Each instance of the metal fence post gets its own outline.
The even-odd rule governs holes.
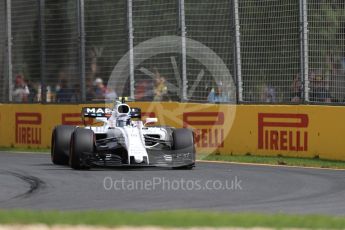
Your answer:
[[[186,31],[185,12],[185,1],[183,0],[179,0],[179,11],[181,36],[181,49],[182,63],[181,67],[182,75],[182,101],[186,101],[188,100],[187,95],[188,82],[187,75],[187,68],[186,61],[187,63],[186,50]]]
[[[46,76],[46,60],[45,41],[45,16],[44,12],[45,6],[45,0],[39,0],[39,27],[40,47],[40,67],[41,87],[41,102],[47,102],[47,95]]]
[[[78,0],[78,22],[79,42],[79,64],[80,84],[80,96],[81,102],[85,102],[86,100],[86,76],[85,69],[86,65],[85,48],[85,8],[84,0]]]
[[[300,0],[300,34],[301,60],[301,81],[303,82],[304,98],[305,102],[309,102],[309,93],[310,89],[309,84],[309,66],[308,45],[308,28],[307,7],[307,0]]]
[[[243,102],[243,88],[242,71],[241,66],[242,68],[241,59],[241,53],[240,34],[240,30],[239,11],[239,7],[238,0],[234,0],[234,9],[235,29],[235,66],[236,71],[235,73],[237,76],[237,94],[238,100],[239,102]]]
[[[134,69],[134,59],[133,40],[134,39],[133,32],[133,4],[132,0],[127,0],[127,18],[128,34],[129,62],[129,66],[130,86],[130,98],[134,100],[135,98],[135,93],[134,95],[135,90],[135,86]],[[122,96],[124,95],[120,95],[118,96]]]
[[[7,69],[8,89],[8,101],[11,102],[12,102],[12,83],[13,79],[12,66],[12,34],[11,7],[11,0],[6,0],[6,22],[7,42]]]

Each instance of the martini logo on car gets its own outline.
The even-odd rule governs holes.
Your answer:
[[[110,108],[96,107],[94,108],[83,108],[84,116],[87,117],[110,117],[112,113],[112,110]]]
[[[28,113],[25,112],[21,113],[15,113],[15,143],[18,144],[32,144],[37,145],[41,144],[42,138],[42,132],[41,127],[42,121],[42,117],[40,113]]]
[[[189,127],[193,128],[195,137],[195,143],[197,147],[208,148],[220,147],[224,147],[224,131],[223,127],[224,123],[224,112],[187,112],[183,114],[183,119],[184,127]]]
[[[307,130],[309,122],[308,115],[306,114],[292,114],[270,113],[258,113],[258,148],[262,150],[269,150],[292,151],[308,151],[308,132]]]

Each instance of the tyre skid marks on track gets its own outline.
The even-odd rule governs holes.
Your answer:
[[[46,186],[45,182],[40,179],[40,178],[29,175],[25,173],[16,172],[10,171],[6,171],[2,170],[0,173],[16,177],[17,178],[29,185],[29,189],[20,194],[17,195],[9,199],[9,200],[13,199],[22,198],[27,198],[34,194],[45,187]]]
[[[97,209],[104,210],[116,208],[122,210],[189,209],[205,209],[222,211],[265,212],[278,212],[314,214],[319,213],[345,215],[345,203],[343,196],[345,189],[345,171],[317,169],[310,169],[293,167],[271,167],[259,165],[230,164],[226,165],[215,162],[209,163],[198,160],[196,169],[186,173],[182,171],[175,172],[153,168],[143,170],[133,169],[95,169],[91,171],[76,171],[60,166],[52,166],[49,155],[39,154],[11,154],[1,154],[1,165],[0,174],[6,174],[2,185],[12,186],[2,191],[14,191],[15,193],[4,194],[4,201],[0,201],[0,208],[19,208],[69,210]],[[229,173],[233,175],[239,175],[245,182],[245,190],[240,193],[231,193],[220,191],[219,194],[212,192],[181,193],[169,192],[165,194],[154,192],[133,191],[133,193],[119,193],[110,194],[104,191],[102,182],[104,177],[144,179],[159,176],[172,179],[183,177],[187,179],[229,179]],[[145,199],[132,199],[138,197],[145,197]],[[8,184],[5,180],[9,180]],[[189,202],[185,202],[187,198]]]

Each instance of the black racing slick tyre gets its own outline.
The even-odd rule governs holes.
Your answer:
[[[196,153],[194,143],[194,138],[193,131],[189,129],[183,128],[179,128],[181,129],[175,129],[172,134],[173,136],[173,149],[175,153],[191,153],[192,155],[192,162],[189,164],[185,166],[177,167],[174,169],[192,169],[195,165],[195,155]]]
[[[79,170],[84,169],[89,169],[90,167],[88,160],[88,155],[93,154],[94,150],[95,142],[94,144],[95,139],[95,135],[93,131],[89,129],[79,128],[77,128],[73,133],[71,138],[70,151],[69,163],[71,167],[71,168]]]
[[[53,164],[60,165],[68,165],[69,159],[70,140],[71,136],[75,129],[75,127],[73,126],[63,125],[59,125],[54,128],[54,129],[52,133],[51,146],[51,159],[53,163]]]

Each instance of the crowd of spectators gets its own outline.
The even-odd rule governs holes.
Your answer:
[[[71,80],[70,76],[64,70],[60,70],[54,78],[58,80],[54,87],[47,85],[44,91],[45,93],[45,99],[47,102],[68,103],[73,103],[81,101],[81,91],[79,83],[75,84],[75,81]],[[154,68],[154,79],[138,79],[136,86],[135,95],[135,100],[147,100],[156,101],[169,100],[168,89],[166,82],[166,78],[160,74],[157,68]],[[23,74],[18,74],[15,79],[12,94],[13,102],[40,102],[43,100],[42,95],[42,86],[39,82],[33,83],[28,83]],[[102,78],[98,77],[94,78],[88,76],[85,85],[86,101],[92,102],[91,101],[97,102],[98,101],[113,100],[118,97],[114,89],[107,88]]]
[[[170,100],[171,96],[169,96],[168,83],[165,77],[161,75],[157,68],[153,68],[153,76],[140,79],[136,79],[135,92],[135,99],[139,101],[165,101]],[[47,85],[44,91],[46,94],[44,98],[47,102],[70,103],[76,103],[81,101],[81,94],[80,83],[72,83],[64,71],[60,71],[57,76],[58,81],[54,88]],[[12,102],[42,102],[42,85],[38,82],[28,81],[22,73],[16,75],[13,85],[12,94]],[[329,84],[327,78],[319,72],[311,71],[308,78],[310,91],[309,96],[310,102],[332,103],[334,100],[329,90]],[[114,100],[117,96],[115,90],[107,88],[102,78],[99,77],[95,78],[88,78],[86,82],[86,101],[95,101]],[[225,103],[229,102],[229,94],[222,82],[216,82],[213,87],[209,88],[208,94],[205,100],[211,103]],[[301,103],[304,99],[304,92],[303,81],[299,75],[295,75],[288,90],[289,94],[289,101],[293,103]],[[262,85],[257,97],[260,102],[269,103],[283,102],[277,98],[277,89],[270,83],[266,83]]]
[[[332,101],[332,97],[327,86],[328,86],[328,83],[324,76],[323,77],[321,73],[317,73],[313,71],[310,73],[308,78],[309,82],[310,93],[309,94],[309,101],[314,102],[331,103]],[[292,83],[291,90],[291,102],[298,103],[302,102],[303,97],[304,99],[303,90],[303,86],[302,81],[299,75],[296,75]]]
[[[288,88],[285,81],[281,81],[260,83],[258,86],[252,86],[245,90],[245,100],[249,102],[258,103],[256,102],[269,103],[300,103],[304,102],[304,79],[302,79],[298,73],[292,79],[289,87]],[[335,98],[336,93],[331,91],[331,86],[330,88],[331,81],[328,75],[324,74],[320,71],[311,71],[308,75],[309,101],[313,103],[328,103],[339,102],[339,99]]]
[[[46,102],[71,103],[76,103],[81,101],[81,91],[79,83],[75,84],[70,83],[69,78],[61,77],[55,87],[51,87],[50,85],[47,85],[44,90]],[[12,92],[12,101],[24,103],[41,102],[43,101],[42,92],[43,87],[40,82],[27,81],[23,74],[18,74],[15,78],[13,85]],[[97,78],[91,82],[93,83],[86,85],[86,101],[103,101],[107,99],[111,99],[112,100],[117,97],[115,90],[108,89],[104,84],[102,78]]]
[[[155,67],[153,67],[153,73],[151,77],[150,75],[142,77],[142,79],[137,79],[137,81],[135,89],[135,99],[141,101],[169,101],[171,98],[169,94],[166,78],[162,76],[158,69]]]

